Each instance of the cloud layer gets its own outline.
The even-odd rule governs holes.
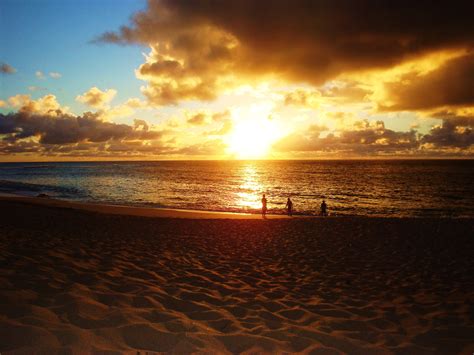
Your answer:
[[[6,115],[0,114],[0,135],[5,135],[4,140],[14,143],[19,140],[27,138],[35,138],[39,143],[50,144],[65,144],[85,142],[103,142],[111,140],[149,140],[161,138],[161,133],[157,131],[149,131],[147,125],[145,129],[140,129],[124,124],[117,124],[100,120],[98,114],[86,113],[81,116],[77,116],[59,113],[54,115],[32,114],[24,112],[11,113]]]
[[[442,2],[416,1],[379,2],[374,0],[348,1],[277,0],[271,2],[246,0],[208,1],[192,2],[184,0],[149,0],[147,9],[134,16],[131,25],[122,27],[119,31],[105,33],[97,40],[121,44],[132,43],[148,44],[153,50],[146,62],[136,71],[139,77],[150,82],[143,91],[154,104],[168,104],[189,99],[209,100],[217,96],[220,90],[236,85],[242,80],[250,81],[269,76],[274,76],[292,82],[303,82],[318,85],[343,73],[391,67],[408,59],[418,57],[428,53],[446,49],[472,48],[474,43],[474,22],[470,16],[474,11],[474,3],[467,1]]]
[[[134,73],[145,82],[141,89],[144,99],[131,98],[119,104],[111,104],[118,94],[114,88],[103,90],[95,86],[79,95],[83,88],[71,97],[97,112],[73,115],[68,107],[61,107],[52,93],[34,100],[28,95],[16,95],[0,100],[1,113],[12,107],[16,112],[0,115],[0,154],[34,152],[35,146],[39,154],[111,154],[223,155],[242,123],[248,121],[248,127],[259,127],[258,122],[267,120],[281,131],[275,137],[287,136],[274,144],[272,152],[290,157],[312,153],[349,155],[422,155],[431,153],[469,155],[473,153],[474,76],[474,1],[375,1],[278,0],[272,1],[244,0],[149,0],[146,8],[132,17],[129,25],[97,37],[97,42],[146,45],[151,49]],[[48,71],[35,73],[37,79],[60,79],[62,74]],[[12,74],[16,70],[5,62],[0,68],[3,74]],[[29,88],[34,98],[42,88],[32,84]],[[215,104],[194,102],[180,105],[185,100],[215,101]],[[164,127],[173,132],[172,136],[156,127]]]
[[[418,110],[429,110],[447,106],[454,107],[474,106],[474,52],[449,60],[438,68],[423,75],[414,72],[406,74],[400,81],[385,83],[385,99],[388,104],[383,102],[379,103],[379,109],[383,111]]]
[[[104,118],[115,114],[116,108],[108,110],[102,110],[96,113],[88,112],[81,115],[75,115],[65,112],[56,100],[55,95],[47,95],[37,100],[32,100],[29,95],[17,95],[8,99],[8,104],[19,110],[8,114],[0,114],[0,155],[19,155],[83,157],[134,157],[177,156],[190,155],[195,156],[224,155],[226,146],[219,138],[205,139],[197,143],[189,143],[185,141],[177,146],[175,132],[168,129],[158,129],[142,119],[134,119],[132,125],[120,124],[104,120]],[[229,111],[211,113],[207,112],[195,113],[189,117],[202,115],[203,119],[206,123],[212,122],[223,126],[213,136],[225,134],[224,130],[229,130]],[[138,108],[143,106],[143,102],[137,99],[131,99],[121,106]]]
[[[474,141],[474,118],[470,117],[456,118],[444,118],[441,124],[432,128],[428,134],[423,135],[413,129],[403,132],[387,129],[383,121],[371,121],[365,120],[355,121],[352,126],[329,133],[326,127],[313,125],[305,133],[301,132],[290,134],[274,144],[274,149],[281,152],[328,153],[338,154],[343,153],[347,155],[364,156],[388,155],[417,156],[441,153],[456,155],[468,155],[473,153]]]

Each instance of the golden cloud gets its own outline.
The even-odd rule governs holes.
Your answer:
[[[381,111],[421,110],[429,110],[438,109],[444,107],[474,107],[474,53],[470,53],[465,55],[448,60],[437,68],[421,75],[418,71],[407,72],[400,80],[384,83],[384,95],[379,99],[378,108]]]
[[[68,107],[63,107],[58,103],[55,95],[49,94],[42,97],[36,100],[32,100],[30,95],[18,94],[7,99],[8,103],[11,107],[19,109],[21,112],[30,113],[44,114],[55,115],[62,112],[62,113],[70,111]]]
[[[200,113],[193,114],[186,120],[188,124],[193,125],[197,125],[197,126],[206,124],[207,122],[207,118],[208,118],[207,114],[203,112],[198,112]]]
[[[83,103],[89,106],[94,108],[101,109],[108,107],[107,106],[117,93],[116,89],[108,89],[103,91],[96,87],[93,87],[81,95],[76,96],[76,101]]]
[[[137,71],[137,76],[149,83],[142,90],[152,104],[162,105],[171,104],[184,100],[210,100],[227,88],[238,86],[243,82],[254,82],[266,77],[274,77],[296,83],[307,83],[317,86],[342,74],[379,69],[388,69],[405,61],[443,50],[467,49],[473,47],[474,27],[471,15],[474,9],[471,1],[446,4],[439,2],[430,3],[428,11],[425,3],[400,1],[381,4],[376,0],[322,2],[306,0],[293,1],[277,0],[272,2],[235,0],[208,2],[195,2],[183,0],[149,0],[147,9],[134,15],[131,25],[122,27],[118,32],[107,32],[97,40],[115,43],[137,43],[149,45],[152,50],[146,61]]]
[[[127,157],[131,158],[136,157],[160,156],[179,157],[186,155],[202,156],[211,155],[222,155],[225,151],[225,144],[218,139],[188,140],[182,144],[176,144],[177,138],[170,129],[159,129],[142,119],[134,119],[132,125],[110,122],[103,119],[107,112],[102,110],[95,113],[87,112],[78,116],[62,111],[54,95],[49,95],[34,101],[27,95],[17,95],[9,99],[9,104],[18,107],[18,111],[7,114],[0,114],[0,155],[29,155],[55,157]],[[222,124],[224,129],[227,124],[227,119],[228,112],[206,113],[206,120],[215,124]],[[138,102],[134,100],[125,102],[135,107]]]
[[[284,104],[287,105],[304,106],[302,107],[316,108],[320,105],[321,97],[321,92],[317,90],[312,90],[312,91],[301,89],[296,90],[285,94],[284,100]]]
[[[310,127],[304,132],[298,132],[290,134],[274,144],[274,150],[282,152],[344,152],[347,154],[359,155],[374,154],[388,154],[403,151],[407,152],[418,148],[419,144],[419,138],[416,131],[412,130],[405,132],[398,132],[386,128],[383,121],[376,121],[360,120],[354,122],[352,126],[323,135],[321,134],[328,129],[327,127],[314,125]]]
[[[231,114],[229,110],[226,110],[218,112],[211,112],[202,110],[204,111],[190,112],[189,111],[185,112],[186,121],[189,125],[196,126],[202,126],[214,123],[224,122],[224,123],[230,120]]]

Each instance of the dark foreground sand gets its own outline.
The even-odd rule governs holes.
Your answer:
[[[270,353],[295,352],[319,354],[369,354],[378,353],[421,354],[471,354],[474,350],[474,220],[347,218],[332,218],[265,220],[223,220],[153,218],[105,214],[2,200],[0,206],[0,354],[117,353],[141,354],[158,352],[191,353]]]

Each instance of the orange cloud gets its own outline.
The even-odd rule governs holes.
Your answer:
[[[384,96],[379,100],[378,105],[379,110],[384,111],[419,110],[431,110],[443,107],[465,107],[474,106],[474,53],[470,53],[447,61],[438,68],[425,74],[420,74],[416,72],[410,72],[404,75],[399,81],[384,83],[385,92]]]
[[[95,113],[87,112],[79,116],[62,111],[54,95],[49,95],[34,101],[27,95],[17,95],[9,99],[9,105],[15,104],[19,111],[7,114],[0,114],[0,155],[29,155],[55,157],[75,157],[79,158],[104,157],[116,158],[114,157],[150,157],[155,156],[180,157],[188,155],[199,156],[220,156],[224,154],[226,145],[219,139],[207,139],[200,136],[190,139],[186,136],[182,143],[178,144],[179,139],[170,128],[159,129],[142,119],[133,119],[133,124],[120,124],[103,120],[108,111],[101,110]],[[205,112],[206,122],[213,124],[222,124],[221,132],[228,128],[228,111],[213,113]],[[140,101],[132,100],[124,104],[138,105]]]
[[[190,124],[193,125],[203,125],[207,123],[207,117],[206,113],[200,112],[190,116],[186,121]]]
[[[134,109],[144,108],[148,108],[147,103],[137,98],[129,98],[125,103],[124,105]]]
[[[386,128],[384,122],[378,121],[359,120],[354,122],[352,126],[328,134],[323,136],[322,132],[326,131],[328,127],[312,125],[306,132],[298,132],[290,134],[279,141],[274,145],[274,149],[281,152],[343,152],[348,155],[367,155],[380,154],[384,155],[412,151],[418,149],[419,145],[419,138],[416,131],[412,130],[405,132],[398,132]]]
[[[293,92],[287,93],[284,98],[284,104],[287,105],[304,106],[302,107],[316,108],[319,106],[321,98],[321,92],[317,90],[310,91],[301,89],[298,89]]]
[[[219,139],[215,139],[192,145],[182,148],[175,150],[174,154],[186,155],[201,156],[219,156],[224,154],[227,147],[227,145]]]
[[[58,112],[66,112],[70,109],[67,107],[63,107],[58,103],[55,95],[49,94],[42,97],[36,100],[32,100],[30,95],[19,94],[8,98],[8,102],[9,106],[19,109],[22,112],[30,113],[47,114],[54,115]]]
[[[234,126],[232,120],[228,119],[226,119],[222,121],[222,123],[221,127],[215,130],[209,131],[204,134],[207,136],[220,136],[225,135],[231,132]]]
[[[221,122],[225,122],[229,120],[231,116],[230,110],[223,110],[225,111],[211,113],[207,111],[191,112],[186,112],[186,122],[191,125],[196,126],[201,126],[206,125],[212,123]]]
[[[142,90],[152,104],[162,105],[173,104],[182,100],[211,100],[225,89],[267,77],[275,77],[291,82],[302,82],[319,85],[342,74],[392,67],[409,59],[445,49],[467,49],[473,47],[474,27],[471,15],[474,9],[471,2],[462,2],[452,6],[438,2],[430,3],[428,11],[425,3],[400,1],[381,4],[375,0],[323,2],[303,0],[290,1],[278,0],[270,2],[233,0],[212,2],[193,2],[182,0],[149,0],[147,9],[134,15],[131,25],[122,27],[118,32],[105,33],[97,40],[115,43],[137,43],[149,45],[152,50],[146,61],[137,71],[137,76],[149,83]]]
[[[96,87],[93,87],[81,95],[76,96],[76,101],[83,103],[91,107],[99,109],[105,108],[115,96],[118,92],[114,89],[108,89],[103,91]]]
[[[147,109],[150,107],[146,103],[137,98],[130,98],[125,102],[121,104],[111,107],[105,104],[105,100],[103,101],[99,111],[101,119],[108,121],[115,119],[115,118],[132,116],[135,113],[137,109]]]

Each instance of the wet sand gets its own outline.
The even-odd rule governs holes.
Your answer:
[[[296,352],[318,354],[457,354],[471,354],[474,350],[474,221],[470,219],[404,219],[343,217],[323,218],[254,220],[232,218],[216,219],[208,215],[198,218],[142,217],[107,211],[88,210],[0,198],[0,350],[2,354],[113,353],[255,353]]]
[[[149,217],[163,217],[174,218],[197,219],[262,219],[262,215],[258,214],[223,212],[178,209],[158,208],[137,207],[118,205],[99,204],[61,200],[49,198],[28,197],[9,194],[0,194],[0,200],[7,201],[27,202],[31,204],[54,207],[58,207],[108,214]],[[284,214],[266,214],[265,219],[283,219],[290,218]],[[312,216],[298,216],[291,217],[294,218],[307,218]]]

